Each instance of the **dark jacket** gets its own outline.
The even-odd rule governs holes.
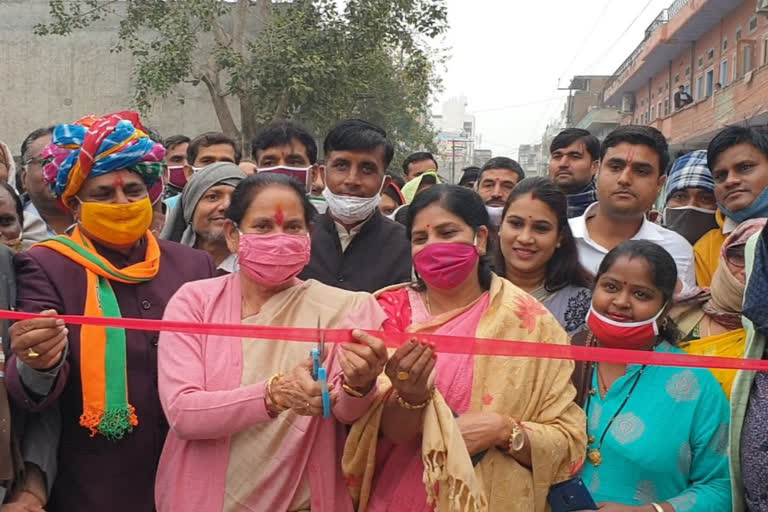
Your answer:
[[[403,226],[386,218],[376,209],[373,215],[363,226],[359,233],[353,238],[346,251],[342,251],[337,229],[334,221],[328,212],[319,217],[312,236],[311,261],[298,277],[302,279],[315,279],[325,284],[353,291],[364,291],[372,293],[388,286],[411,281],[412,264],[410,244]]]
[[[29,413],[11,404],[12,432],[24,462],[34,464],[42,470],[50,492],[54,480],[56,471],[56,455],[61,427],[59,413],[57,407],[52,407],[40,413]],[[0,243],[0,309],[14,309],[16,304],[16,283],[13,265],[13,252],[4,245]],[[0,321],[2,337],[2,348],[5,352],[7,361],[11,354],[8,333],[9,321]],[[10,489],[5,495],[6,502],[10,497]]]
[[[126,330],[127,374],[129,401],[135,408],[139,423],[130,434],[118,441],[111,441],[100,435],[94,437],[78,423],[83,408],[80,366],[80,325],[68,325],[68,354],[48,395],[41,400],[29,393],[17,370],[15,356],[10,357],[7,365],[6,382],[9,395],[22,407],[31,411],[41,411],[57,405],[61,413],[61,438],[58,453],[58,473],[47,512],[97,511],[124,512],[152,512],[154,508],[154,484],[156,468],[168,428],[157,391],[157,332]],[[83,315],[86,294],[86,275],[83,267],[47,247],[38,247],[17,255],[14,260],[18,285],[18,310],[35,313],[52,308],[62,314]],[[158,240],[161,252],[159,273],[150,281],[138,284],[111,283],[124,318],[162,319],[165,306],[174,293],[186,282],[209,278],[216,275],[209,254],[176,243]],[[117,267],[122,268],[143,260],[146,249],[140,244],[127,256],[98,246],[99,253]]]

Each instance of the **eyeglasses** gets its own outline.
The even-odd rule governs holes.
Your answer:
[[[729,247],[726,251],[726,261],[732,265],[741,268],[745,267],[745,244],[740,244]]]

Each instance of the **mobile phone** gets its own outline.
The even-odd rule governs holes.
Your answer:
[[[580,477],[576,477],[569,480],[553,485],[550,489],[548,497],[548,501],[553,512],[570,512],[584,510],[597,510],[598,508],[591,495]]]

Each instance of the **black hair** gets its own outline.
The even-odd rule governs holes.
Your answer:
[[[358,119],[350,119],[337,124],[327,135],[324,141],[324,152],[326,160],[332,151],[351,151],[374,150],[380,147],[384,148],[384,170],[389,166],[394,156],[394,145],[388,140],[386,131],[378,126],[366,121]]]
[[[490,232],[490,223],[488,213],[480,196],[471,190],[457,185],[443,184],[438,184],[418,194],[409,205],[407,218],[405,224],[407,236],[411,239],[414,218],[424,209],[435,203],[447,211],[459,217],[476,232],[484,225]],[[488,256],[481,256],[478,269],[478,275],[479,283],[483,289],[489,290],[493,273]],[[424,282],[419,278],[417,288],[424,289]]]
[[[402,167],[404,175],[409,175],[409,168],[410,164],[423,161],[430,160],[434,163],[434,170],[437,171],[438,169],[438,164],[432,153],[426,152],[416,152],[409,155],[403,162]]]
[[[187,143],[187,144],[191,142],[190,138],[184,135],[177,135],[171,136],[163,140],[163,145],[166,150],[170,150],[179,145]]]
[[[519,181],[525,180],[525,172],[518,162],[510,158],[501,156],[503,157],[495,157],[486,162],[481,169],[476,180],[481,180],[484,172],[491,169],[506,169],[516,173],[519,177]]]
[[[394,189],[394,183],[390,183],[382,190],[382,194],[386,195],[394,200],[397,205],[401,206],[404,204],[402,196]]]
[[[241,181],[234,190],[227,213],[227,217],[238,225],[242,220],[254,199],[261,191],[270,186],[277,185],[289,188],[296,193],[304,209],[304,216],[307,227],[311,226],[317,212],[305,192],[304,185],[292,178],[283,174],[266,172],[251,175]]]
[[[712,172],[718,159],[726,150],[734,146],[742,144],[750,144],[761,152],[764,156],[768,157],[768,133],[765,128],[758,128],[746,126],[728,126],[717,134],[710,142],[707,151],[708,166]]]
[[[403,186],[405,185],[405,181],[403,177],[398,173],[396,173],[392,171],[388,171],[384,174],[390,177],[391,181],[396,185],[402,190]]]
[[[267,126],[251,141],[251,153],[257,161],[259,152],[271,148],[290,144],[294,140],[300,142],[305,148],[308,159],[312,165],[317,164],[317,144],[314,137],[308,130],[296,123],[289,121],[278,121]]]
[[[640,258],[647,263],[652,281],[662,294],[666,305],[671,305],[678,279],[678,275],[676,263],[670,253],[658,244],[644,240],[628,240],[618,245],[606,255],[600,265],[594,281],[596,287],[600,277],[608,271],[621,257]],[[674,344],[679,340],[680,334],[672,320],[668,318],[660,334],[660,338]]]
[[[239,145],[234,139],[223,133],[219,132],[207,132],[196,137],[190,141],[187,151],[187,158],[189,165],[193,165],[201,147],[208,147],[220,144],[228,144],[234,149],[235,157],[235,164],[239,164],[242,154]]]
[[[567,128],[559,133],[553,140],[550,146],[550,155],[557,150],[565,148],[577,142],[582,142],[593,161],[600,159],[600,142],[598,138],[586,130],[577,128]]]
[[[463,169],[462,172],[463,173],[459,181],[458,185],[463,186],[472,181],[476,181],[480,174],[481,168],[476,166],[470,166]]]
[[[145,126],[145,132],[150,139],[151,140],[156,143],[163,144],[163,139],[159,132],[155,129],[147,126]]]
[[[547,179],[542,177],[531,177],[523,180],[513,189],[504,207],[502,214],[502,220],[506,217],[509,208],[517,199],[531,193],[535,199],[543,201],[556,216],[559,245],[552,257],[547,263],[545,283],[545,289],[551,293],[569,285],[587,288],[592,288],[592,276],[579,262],[578,248],[569,224],[567,214],[567,197],[560,189]],[[494,253],[494,270],[501,275],[506,275],[506,262],[499,243]]]
[[[670,161],[669,149],[667,141],[663,134],[655,128],[649,126],[639,125],[624,125],[617,128],[607,135],[601,146],[600,153],[600,160],[604,159],[608,149],[616,146],[622,143],[628,143],[634,145],[643,145],[649,147],[657,153],[659,160],[659,175],[665,175]]]
[[[22,202],[19,195],[15,189],[11,185],[4,181],[0,181],[0,185],[8,192],[15,203],[16,212],[20,226],[23,230],[24,216],[23,207]]]
[[[27,136],[22,143],[21,148],[20,157],[21,155],[22,165],[27,165],[27,152],[31,144],[36,140],[44,136],[48,135],[52,135],[56,126],[52,125],[50,126],[36,129]]]

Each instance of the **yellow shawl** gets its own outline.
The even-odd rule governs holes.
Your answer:
[[[719,209],[716,213],[716,220],[720,228],[711,230],[704,235],[694,246],[694,250],[697,284],[701,287],[709,287],[719,263],[721,248],[727,237],[727,235],[723,233],[722,228],[725,222],[725,218]]]
[[[435,484],[440,484],[437,499],[437,511],[466,511],[483,510],[513,512],[545,512],[548,489],[553,484],[567,479],[581,468],[586,450],[585,414],[573,401],[577,392],[571,382],[574,362],[558,360],[485,356],[475,356],[474,361],[474,378],[470,412],[496,412],[521,420],[531,443],[533,469],[527,469],[510,456],[492,448],[474,469],[453,415],[438,392],[426,410],[422,438],[422,459],[425,467],[424,480],[428,496],[434,493]],[[567,334],[549,312],[533,298],[504,279],[494,276],[490,292],[490,305],[477,327],[476,337],[543,343],[569,344]],[[364,416],[353,425],[346,444],[342,464],[351,492],[360,512],[366,511],[374,476],[377,443],[384,401],[388,393],[382,392],[382,399]],[[384,376],[380,382],[384,391],[392,386]]]

